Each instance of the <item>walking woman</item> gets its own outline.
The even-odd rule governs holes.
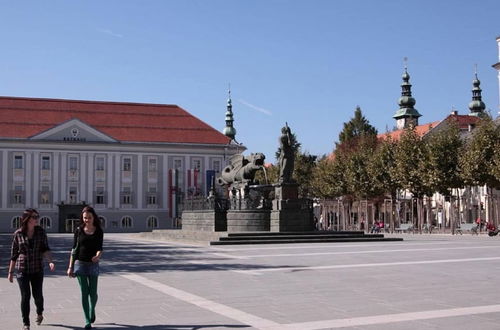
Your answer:
[[[95,308],[98,298],[97,289],[99,270],[99,261],[101,257],[103,248],[103,232],[101,228],[100,221],[94,209],[89,206],[84,207],[80,216],[80,224],[75,232],[72,252],[70,258],[69,266],[67,272],[68,276],[72,277],[76,276],[80,287],[82,303],[85,320],[85,329],[92,329],[91,323],[95,323]]]
[[[39,214],[35,209],[29,208],[24,211],[21,220],[21,227],[13,233],[13,237],[11,253],[11,258],[8,271],[8,279],[12,284],[14,268],[16,271],[16,277],[19,285],[21,296],[21,310],[24,330],[30,330],[30,300],[32,291],[36,307],[37,316],[35,324],[40,325],[43,320],[44,302],[42,286],[44,277],[43,262],[44,257],[49,263],[49,267],[52,273],[55,269],[45,230],[38,225]]]

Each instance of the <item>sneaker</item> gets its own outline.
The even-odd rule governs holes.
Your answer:
[[[23,328],[23,330],[30,330],[30,326],[28,325],[24,325]]]
[[[92,329],[92,328],[91,324],[86,324],[84,328],[85,329]]]
[[[43,315],[42,314],[38,314],[40,315],[37,315],[36,322],[37,325],[40,325],[42,323],[43,319]]]

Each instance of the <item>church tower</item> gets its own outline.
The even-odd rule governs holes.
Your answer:
[[[235,140],[236,130],[233,126],[233,121],[234,123],[232,108],[231,93],[230,88],[228,92],[229,95],[227,103],[227,109],[225,114],[225,118],[226,126],[223,131],[223,134],[230,138],[231,140]]]
[[[494,68],[498,71],[499,89],[499,98],[500,96],[500,37],[499,35],[496,39],[498,46],[499,54],[499,58],[497,63],[493,65],[493,69]],[[499,108],[500,106],[500,97],[499,99]],[[500,113],[500,107],[499,109],[499,115]]]
[[[478,117],[482,118],[486,116],[488,115],[484,112],[485,108],[486,108],[484,102],[482,101],[482,97],[481,93],[482,91],[480,87],[480,82],[477,76],[477,71],[476,69],[475,78],[473,81],[472,97],[472,101],[468,104],[470,111],[469,115]]]
[[[398,101],[400,108],[393,117],[396,121],[396,126],[398,130],[406,128],[412,126],[418,126],[418,119],[422,115],[413,107],[416,103],[415,99],[412,96],[411,89],[412,85],[409,83],[410,77],[407,71],[407,67],[405,64],[405,70],[402,76],[403,82],[401,85],[402,91],[401,96]]]

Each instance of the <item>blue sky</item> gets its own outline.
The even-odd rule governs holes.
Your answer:
[[[177,104],[218,130],[223,130],[228,84],[231,85],[237,140],[246,145],[249,152],[263,152],[273,163],[281,127],[287,122],[306,152],[319,155],[331,152],[344,123],[352,117],[358,104],[367,118],[381,133],[393,128],[403,69],[403,58],[408,56],[408,67],[421,123],[443,119],[454,108],[462,114],[468,113],[475,63],[483,91],[483,100],[494,115],[498,114],[499,92],[497,72],[490,66],[498,61],[498,50],[495,38],[500,35],[497,0],[456,1],[336,0],[251,1],[237,0],[162,0],[8,1],[0,0],[0,95],[13,96]]]

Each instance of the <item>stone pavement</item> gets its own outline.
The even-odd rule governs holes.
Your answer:
[[[382,242],[227,246],[219,247],[174,244],[163,241],[148,241],[133,234],[105,234],[105,252],[102,262],[97,311],[96,329],[277,329],[402,329],[500,329],[500,237],[408,234],[403,242]],[[77,281],[66,277],[65,273],[72,236],[67,234],[51,234],[48,239],[54,251],[57,271],[46,275],[44,288],[45,296],[45,320],[41,326],[32,325],[32,329],[46,330],[80,329],[84,324]],[[0,330],[21,329],[18,285],[7,282],[6,271],[10,249],[10,235],[0,233]],[[35,315],[32,302],[32,320]]]

